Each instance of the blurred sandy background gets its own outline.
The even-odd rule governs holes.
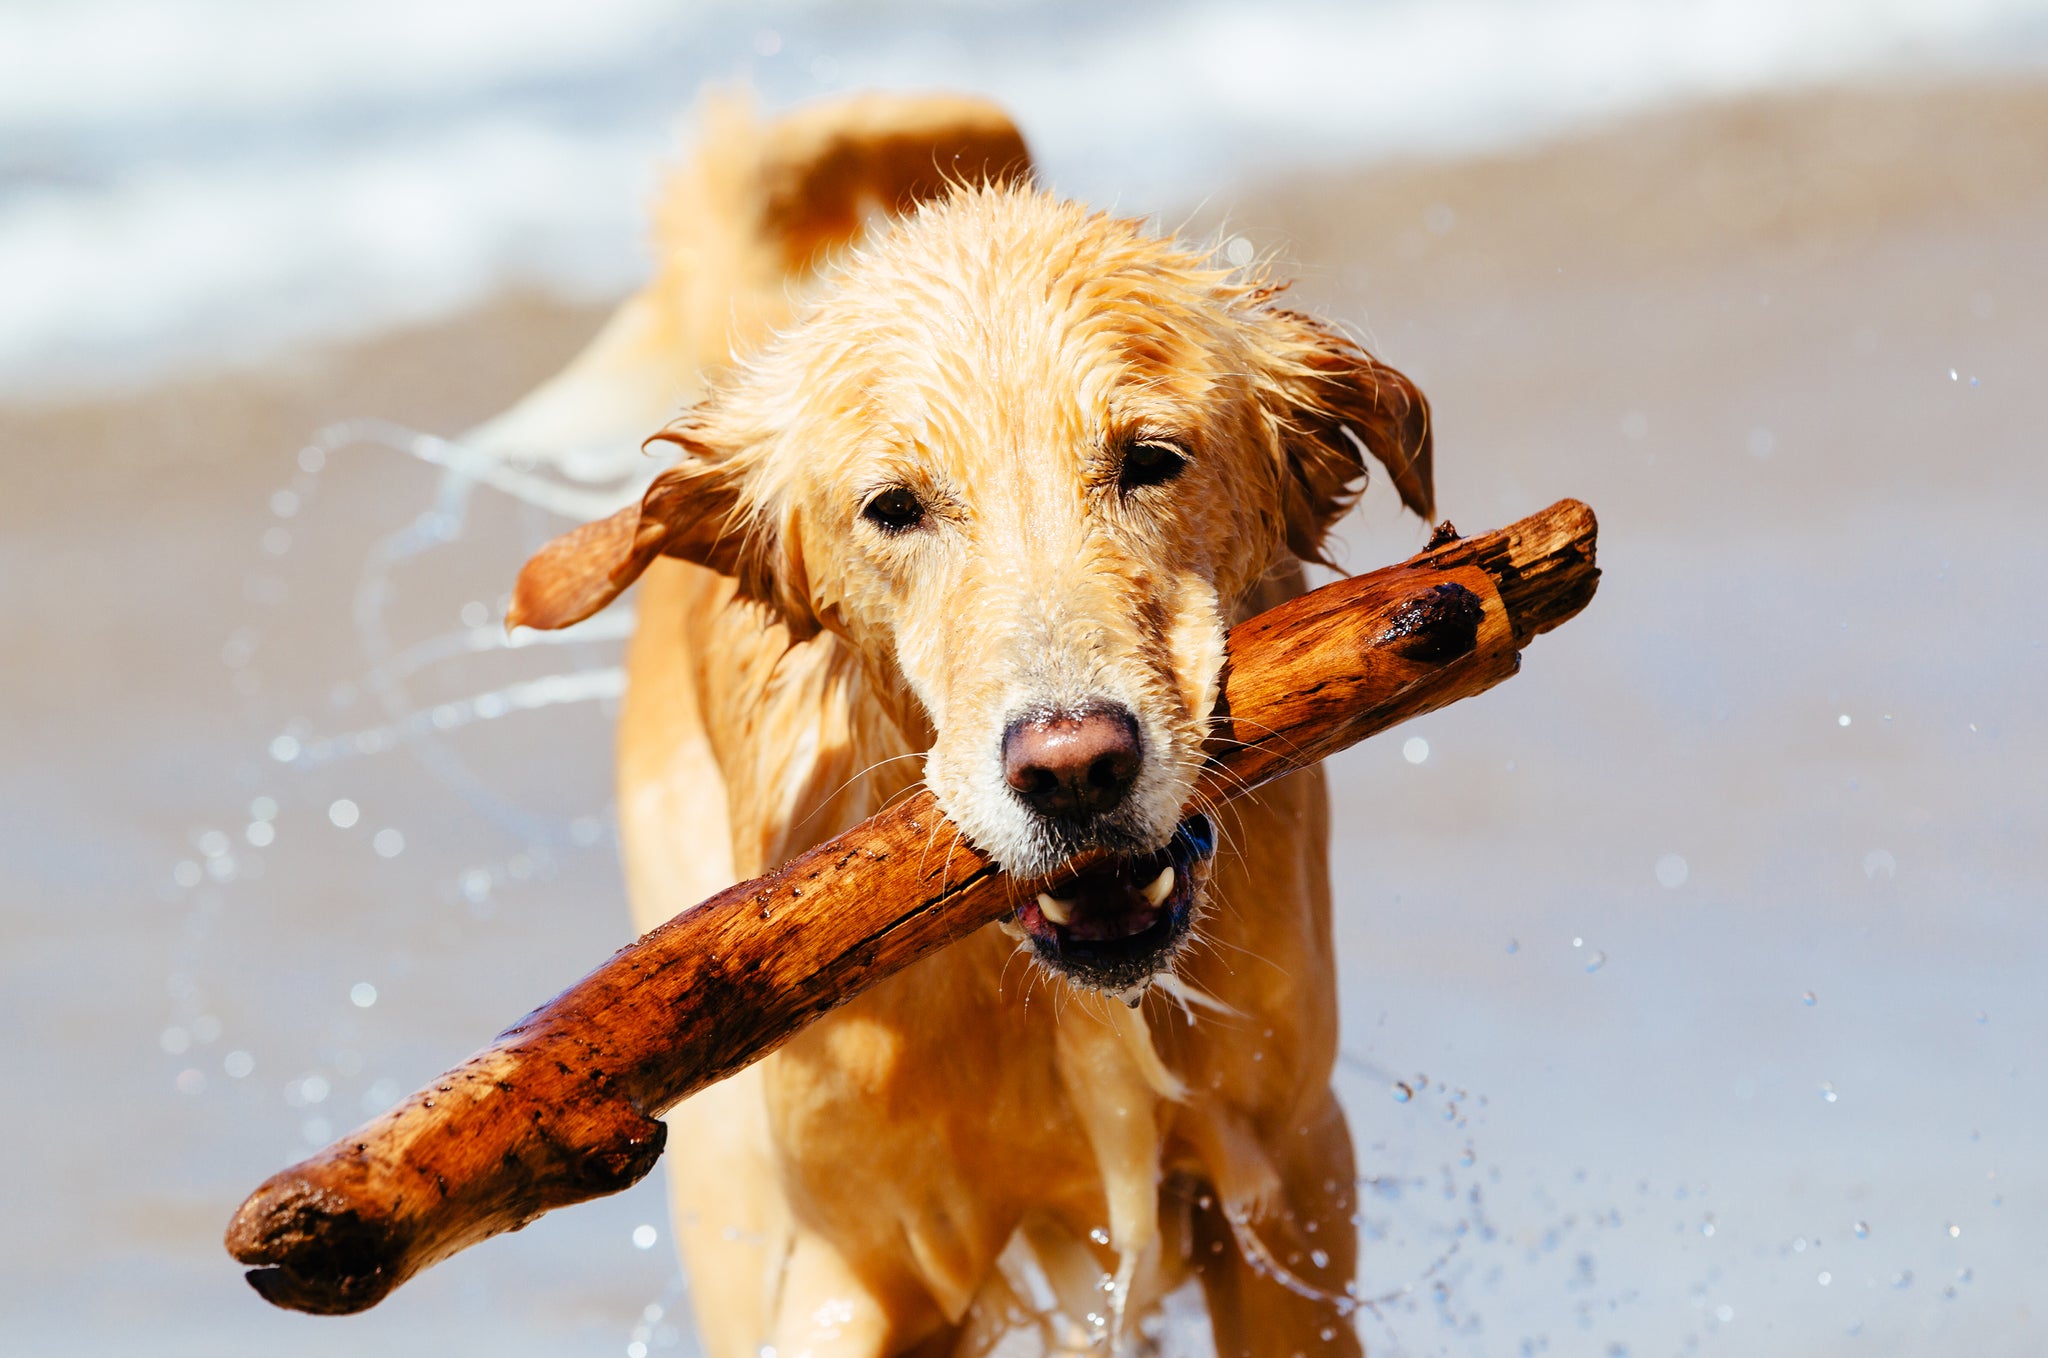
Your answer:
[[[1284,256],[1306,304],[1359,325],[1435,402],[1443,512],[1477,530],[1576,494],[1601,514],[1604,587],[1585,617],[1533,646],[1515,682],[1334,762],[1348,1053],[1340,1075],[1369,1179],[1363,1283],[1391,1299],[1361,1325],[1376,1354],[2038,1354],[2048,1322],[2048,1090],[2036,1058],[2048,1030],[2043,568],[2048,477],[2039,371],[2048,361],[2048,84],[1981,50],[1968,62],[1880,61],[1746,92],[1706,89],[1488,138],[1363,139],[1298,163],[1197,148],[1119,197],[1116,155],[1047,157],[1061,186]],[[519,283],[435,321],[390,329],[388,308],[301,334],[280,322],[260,364],[173,308],[158,336],[18,341],[0,430],[0,988],[9,1110],[0,1128],[0,1349],[8,1353],[689,1353],[659,1184],[556,1216],[448,1262],[364,1317],[314,1320],[264,1307],[217,1245],[228,1211],[257,1180],[423,1082],[625,940],[609,800],[608,639],[505,652],[490,622],[523,554],[561,521],[376,444],[315,435],[345,417],[453,436],[514,400],[592,334],[618,281]],[[1347,532],[1354,567],[1405,556],[1425,536],[1377,486]],[[777,94],[757,19],[715,29]],[[12,192],[55,172],[16,158]]]

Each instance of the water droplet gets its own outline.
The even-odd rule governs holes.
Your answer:
[[[184,1027],[173,1026],[165,1028],[160,1035],[160,1045],[167,1054],[176,1055],[182,1054],[190,1047],[190,1035]]]
[[[1823,1082],[1820,1086],[1820,1094],[1827,1103],[1836,1103],[1838,1097],[1836,1089],[1831,1082]]]
[[[197,861],[186,860],[178,863],[172,870],[173,881],[179,886],[188,888],[197,886],[203,879],[204,871]]]
[[[649,1250],[657,1243],[658,1237],[657,1228],[651,1224],[644,1223],[635,1227],[632,1233],[631,1238],[633,1245],[640,1250]]]
[[[191,1096],[203,1092],[206,1083],[204,1073],[195,1068],[188,1068],[181,1071],[175,1079],[175,1086],[179,1093]]]
[[[1897,1290],[1909,1289],[1913,1281],[1913,1275],[1911,1270],[1903,1270],[1894,1277],[1891,1286]]]
[[[378,991],[375,985],[364,980],[352,986],[349,992],[350,1001],[357,1007],[367,1009],[377,1003]]]
[[[300,743],[294,736],[282,734],[271,740],[268,750],[274,761],[282,763],[290,763],[298,758],[300,751]]]
[[[328,816],[332,824],[338,828],[345,829],[353,827],[360,819],[360,810],[356,803],[346,798],[340,798],[331,803],[328,809]]]
[[[1951,1238],[1959,1238],[1961,1233],[1961,1229],[1960,1225],[1954,1223],[1950,1223],[1947,1228],[1948,1233]]]
[[[1429,758],[1430,750],[1428,741],[1419,735],[1408,738],[1403,744],[1402,749],[1403,758],[1412,765],[1420,765]]]
[[[1838,715],[1837,722],[1839,727],[1848,728],[1852,723],[1852,718],[1850,714],[1843,713]]]
[[[1235,235],[1226,242],[1224,249],[1225,258],[1235,267],[1242,268],[1252,263],[1256,253],[1253,243],[1247,238],[1241,235]]]
[[[1587,960],[1584,969],[1587,973],[1597,972],[1603,967],[1607,959],[1604,951],[1595,951]]]
[[[1106,1228],[1099,1226],[1090,1230],[1089,1239],[1099,1246],[1108,1246],[1111,1236]]]
[[[1804,1006],[1811,1007],[1815,1006],[1817,1002],[1817,996],[1815,992],[1810,990],[1802,992],[1801,1000]]]
[[[1853,1227],[1853,1233],[1857,1239],[1868,1239],[1870,1232],[1870,1227],[1866,1221],[1858,1220]]]
[[[1819,1285],[1824,1287],[1830,1285],[1832,1281],[1832,1276],[1830,1272],[1823,1270],[1817,1276],[1817,1281]]]
[[[373,840],[373,848],[377,855],[387,859],[394,858],[404,851],[405,840],[401,831],[388,827],[378,831]]]
[[[1392,1087],[1392,1095],[1397,1103],[1406,1103],[1412,1100],[1414,1092],[1409,1084],[1397,1081]]]
[[[1689,878],[1689,865],[1684,857],[1676,853],[1666,853],[1657,859],[1654,866],[1655,877],[1659,884],[1667,889],[1676,889],[1683,886]]]
[[[245,1050],[238,1049],[228,1052],[223,1059],[223,1069],[225,1074],[234,1079],[246,1078],[253,1071],[254,1063],[252,1055]]]
[[[1310,1250],[1310,1260],[1317,1269],[1327,1268],[1329,1263],[1329,1255],[1321,1249]]]
[[[1888,851],[1881,849],[1875,849],[1865,855],[1862,865],[1867,878],[1874,880],[1881,878],[1888,879],[1896,875],[1897,865],[1895,857]]]
[[[263,820],[250,821],[245,830],[245,838],[252,847],[261,848],[268,847],[275,840],[275,825],[269,821]]]
[[[1519,952],[1519,940],[1512,938],[1507,941],[1506,950],[1510,956]]]

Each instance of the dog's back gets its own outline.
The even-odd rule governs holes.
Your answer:
[[[816,103],[764,124],[743,95],[706,98],[693,154],[668,172],[653,209],[654,279],[620,307],[600,334],[564,370],[476,433],[485,446],[514,452],[576,448],[604,439],[642,441],[700,395],[706,379],[782,324],[834,251],[858,237],[875,219],[911,209],[959,184],[1027,179],[1032,169],[1025,144],[1006,114],[989,102],[961,96],[866,94]]]

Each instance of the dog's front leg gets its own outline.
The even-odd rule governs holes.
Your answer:
[[[1300,1126],[1282,1134],[1264,1151],[1278,1178],[1277,1200],[1258,1205],[1235,1201],[1224,1187],[1192,1216],[1194,1261],[1209,1308],[1218,1358],[1287,1358],[1297,1354],[1320,1358],[1356,1358],[1364,1352],[1352,1320],[1349,1287],[1355,1277],[1354,1164],[1348,1126],[1334,1095],[1327,1093]]]
[[[931,1300],[906,1281],[894,1290],[879,1286],[822,1235],[799,1228],[783,1274],[779,1303],[768,1346],[760,1351],[784,1358],[895,1358],[950,1351],[952,1330]]]
[[[762,1071],[757,1065],[696,1095],[668,1113],[671,1146],[688,1149],[671,1162],[668,1177],[673,1221],[689,1281],[700,1335],[710,1358],[755,1358],[777,1308],[776,1283],[791,1246],[791,1214],[773,1162],[761,1089]]]

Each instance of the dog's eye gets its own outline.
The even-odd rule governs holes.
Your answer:
[[[1184,468],[1187,460],[1174,445],[1158,441],[1142,441],[1131,444],[1125,451],[1119,473],[1119,487],[1126,492],[1140,487],[1158,484],[1174,479]]]
[[[925,519],[925,506],[909,488],[899,486],[882,491],[870,499],[863,508],[863,516],[887,533],[901,533],[916,527]]]

